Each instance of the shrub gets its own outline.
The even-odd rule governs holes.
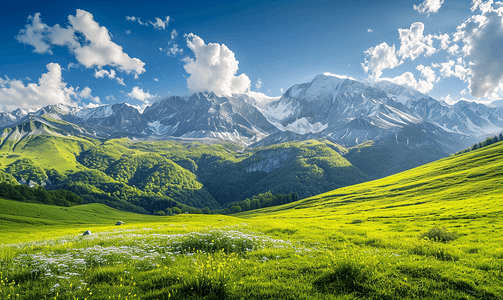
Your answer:
[[[453,232],[449,232],[443,227],[441,228],[437,227],[433,227],[427,232],[420,235],[419,238],[422,239],[426,237],[430,240],[440,242],[445,242],[443,243],[457,239],[458,237],[457,233]]]
[[[227,254],[232,253],[244,254],[248,251],[254,250],[259,248],[259,241],[253,236],[237,232],[212,231],[208,233],[193,233],[181,239],[175,247],[175,251],[179,251],[183,253],[198,253],[196,252],[211,253],[222,252]]]

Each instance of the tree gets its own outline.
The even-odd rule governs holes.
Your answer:
[[[238,205],[234,205],[236,206],[232,206],[230,209],[230,213],[235,213],[242,212],[242,208]]]
[[[202,213],[205,214],[210,214],[211,212],[209,208],[208,207],[204,207],[202,210]]]
[[[181,209],[177,207],[174,207],[172,208],[173,214],[181,214],[182,212],[182,210]]]
[[[153,214],[160,216],[164,216],[167,214],[165,212],[161,210],[162,211],[157,211]]]
[[[168,207],[168,208],[165,209],[166,215],[171,216],[169,215],[173,215],[173,210],[172,209]]]
[[[257,209],[261,208],[261,205],[259,200],[257,199],[253,199],[251,202],[251,209]]]

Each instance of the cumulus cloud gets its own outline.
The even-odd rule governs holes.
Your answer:
[[[149,99],[153,98],[154,96],[150,94],[148,93],[150,92],[144,92],[143,89],[142,89],[137,86],[135,86],[130,93],[127,94],[130,98],[135,99],[141,101],[145,103],[149,103]]]
[[[429,14],[433,13],[437,13],[440,9],[442,5],[444,2],[444,0],[426,0],[419,5],[413,5],[413,9],[417,11],[421,14],[427,14],[429,17]]]
[[[80,98],[88,99],[99,102],[99,98],[91,96],[91,89],[86,87],[79,94],[78,90],[72,87],[67,87],[67,83],[63,82],[61,71],[62,69],[60,65],[56,63],[50,63],[46,65],[48,72],[41,75],[37,83],[29,83],[25,85],[22,81],[8,78],[4,79],[0,78],[0,110],[9,111],[19,108],[36,108],[59,103],[75,106]]]
[[[113,69],[109,71],[104,69],[95,69],[94,77],[97,78],[103,78],[106,76],[110,79],[115,79],[117,82],[118,83],[124,86],[125,86],[124,81],[123,83],[123,78],[116,76],[116,72]]]
[[[436,79],[436,75],[434,70],[429,66],[425,66],[420,64],[420,65],[417,66],[416,69],[421,72],[421,76],[425,78],[426,82],[434,82]]]
[[[33,16],[29,16],[27,21],[32,23],[30,24],[26,24],[25,29],[21,29],[18,36],[16,38],[19,42],[30,45],[34,47],[34,52],[42,54],[47,53],[52,54],[51,47],[46,41],[46,36],[48,33],[48,26],[42,22],[40,17],[40,13],[37,13]]]
[[[145,71],[143,62],[137,58],[132,58],[124,52],[122,47],[113,42],[107,28],[98,24],[93,18],[93,15],[86,11],[77,9],[76,14],[68,16],[69,24],[65,29],[58,24],[51,27],[41,21],[39,12],[28,18],[29,23],[21,30],[16,38],[20,42],[33,46],[36,53],[47,53],[52,54],[52,46],[66,46],[72,54],[74,54],[78,62],[88,68],[110,66],[128,74],[133,73],[137,76]]]
[[[91,95],[92,89],[88,87],[85,87],[79,94],[80,97],[84,99],[88,99],[92,101],[93,102],[97,103],[101,103],[99,97],[95,97]]]
[[[373,29],[369,28],[367,30],[368,33],[372,33],[373,31]]]
[[[194,53],[195,59],[187,57],[182,60],[185,63],[184,68],[190,75],[187,79],[188,88],[191,93],[200,92],[213,92],[219,96],[243,93],[250,89],[251,81],[245,74],[236,75],[239,63],[236,59],[234,54],[226,45],[215,43],[211,43],[205,44],[203,40],[198,36],[191,33],[186,36],[187,45]]]
[[[388,44],[384,42],[379,45],[370,48],[365,51],[366,56],[365,61],[362,65],[363,69],[367,72],[371,72],[373,77],[378,78],[382,75],[382,71],[385,69],[391,69],[401,64],[397,57],[395,49],[395,45],[391,46],[386,45]],[[367,60],[368,57],[371,60]]]
[[[183,53],[183,49],[179,48],[178,44],[172,44],[172,46],[168,48],[167,47],[167,52],[168,56],[176,56],[177,54],[181,54]]]
[[[401,42],[400,48],[397,53],[403,60],[409,58],[413,60],[420,56],[421,54],[425,53],[426,56],[430,56],[436,52],[436,48],[432,46],[433,40],[433,36],[429,35],[427,36],[423,36],[424,24],[420,22],[414,22],[410,27],[410,29],[398,29],[399,33],[399,37]]]
[[[384,79],[395,83],[401,85],[410,87],[422,93],[426,93],[433,89],[434,85],[433,82],[429,82],[425,80],[420,79],[422,80],[417,81],[414,76],[411,72],[406,72],[401,75],[393,78],[382,78]]]
[[[499,2],[474,0],[471,10],[474,11],[479,10],[480,14],[471,16],[468,20],[458,26],[453,40],[463,42],[462,55],[469,61],[468,65],[470,77],[468,80],[470,93],[473,96],[479,98],[495,98],[499,97],[498,92],[503,91],[503,53],[501,50],[503,47],[503,3]]]
[[[433,39],[434,38],[440,41],[440,48],[443,50],[447,50],[450,43],[450,38],[448,34],[442,34],[440,35],[433,35]]]
[[[440,47],[445,50],[451,42],[448,34],[434,35],[424,35],[424,24],[420,22],[416,22],[411,25],[409,29],[398,29],[400,42],[400,48],[396,52],[395,45],[391,46],[384,42],[374,47],[369,48],[364,52],[366,56],[365,60],[362,66],[365,72],[371,72],[374,78],[379,78],[385,69],[392,69],[404,63],[406,59],[414,60],[422,55],[427,56],[433,55],[438,50],[433,46],[434,40],[440,41]]]

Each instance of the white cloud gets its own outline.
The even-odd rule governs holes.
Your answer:
[[[416,66],[416,69],[421,72],[421,76],[425,78],[427,80],[425,81],[430,83],[435,81],[436,79],[435,71],[430,66],[426,66],[419,64],[421,65]]]
[[[84,105],[84,108],[95,108],[101,106],[98,104],[94,103],[90,103],[86,105]]]
[[[114,70],[111,70],[110,72],[104,69],[95,69],[94,77],[97,78],[103,78],[105,76],[110,77],[108,78],[112,79],[114,78],[116,74]]]
[[[70,62],[67,66],[67,70],[70,70],[72,68],[78,68],[79,65],[75,63]]]
[[[453,55],[457,54],[460,50],[460,47],[456,44],[453,45],[447,49],[447,52],[452,55]]]
[[[124,86],[125,86],[123,79],[117,76],[115,70],[113,70],[113,69],[109,71],[104,69],[95,69],[94,77],[97,78],[103,78],[106,76],[110,79],[114,79],[120,84]]]
[[[127,31],[125,31],[127,35],[128,33],[128,36],[131,32],[131,30],[126,30]]]
[[[475,0],[472,6],[471,11],[480,10],[480,14],[471,16],[469,19],[457,27],[457,31],[454,35],[454,41],[460,41],[463,43],[462,54],[468,62],[468,66],[470,77],[468,78],[470,94],[477,98],[499,98],[499,92],[503,91],[503,57],[501,49],[503,49],[503,4],[499,2]]]
[[[448,34],[443,34],[439,35],[433,35],[432,37],[440,41],[440,48],[443,50],[447,50],[450,43],[450,38]]]
[[[182,60],[185,63],[184,68],[190,75],[187,79],[188,88],[191,93],[200,92],[213,92],[218,95],[229,95],[243,93],[250,89],[251,81],[244,73],[235,77],[239,63],[236,59],[234,54],[227,46],[216,43],[211,43],[205,44],[203,40],[198,36],[191,33],[186,36],[187,45],[194,53],[195,59],[187,57]]]
[[[424,24],[420,22],[414,22],[410,27],[410,29],[398,29],[399,33],[399,37],[401,41],[401,45],[399,50],[397,51],[397,55],[401,57],[403,60],[409,58],[414,61],[421,54],[425,53],[426,56],[430,56],[436,52],[436,49],[432,46],[433,40],[432,41],[433,36],[429,35],[427,36],[423,36]]]
[[[29,16],[27,21],[32,23],[30,24],[26,24],[25,29],[21,29],[18,36],[16,38],[19,42],[30,45],[34,47],[34,52],[42,54],[44,53],[48,53],[52,54],[51,47],[46,41],[46,37],[44,36],[48,31],[48,26],[42,22],[40,17],[40,13],[37,13],[33,16]]]
[[[117,100],[115,96],[111,94],[111,95],[105,97],[105,98],[108,102],[112,101],[116,101]]]
[[[368,33],[372,33],[373,31],[373,29],[369,28],[367,30]]]
[[[177,29],[173,29],[171,33],[171,40],[175,40],[173,39],[177,38],[178,34],[179,33],[175,30]]]
[[[259,78],[256,83],[255,86],[257,91],[261,88],[263,83],[260,78]]]
[[[152,25],[155,29],[162,30],[160,29],[165,29],[168,27],[170,20],[170,16],[166,16],[164,21],[160,18],[159,17],[155,17],[155,21],[154,22],[149,20],[144,22],[139,18],[134,16],[127,16],[125,17],[127,21],[136,22],[141,25],[143,26],[147,26]]]
[[[382,70],[387,69],[391,69],[401,64],[397,58],[394,45],[391,47],[384,42],[379,45],[370,48],[365,51],[366,56],[370,57],[370,61],[365,58],[365,61],[362,66],[365,72],[371,72],[374,78],[379,78],[382,74]]]
[[[426,0],[419,5],[413,5],[413,9],[417,11],[421,14],[427,14],[436,13],[440,10],[441,7],[444,2],[444,0]]]
[[[267,96],[266,94],[259,92],[249,91],[245,93],[250,97],[256,100],[259,104],[264,105],[268,104],[269,103],[280,99],[282,97],[280,96],[275,97]]]
[[[158,82],[160,80],[158,78],[154,78],[154,81]]]
[[[115,77],[115,79],[117,82],[118,83],[123,86],[126,86],[125,82],[124,84],[124,79],[119,77]]]
[[[143,89],[142,89],[137,86],[135,86],[130,93],[127,94],[130,98],[135,99],[136,99],[145,103],[149,103],[149,101],[148,100],[155,97],[147,92],[144,92]]]
[[[449,104],[454,104],[456,101],[453,100],[449,93],[448,95],[444,97],[444,96],[441,97],[441,101],[442,100]]]
[[[181,54],[183,53],[183,49],[177,47],[180,47],[176,44],[173,44],[172,47],[168,48],[166,52],[167,52],[168,56],[176,56],[177,54]]]
[[[417,81],[414,76],[411,72],[406,72],[401,75],[393,78],[382,78],[383,80],[387,80],[395,83],[401,85],[410,87],[417,90],[422,93],[426,93],[433,89],[434,85],[433,82],[429,82],[424,80],[421,80]]]
[[[101,103],[99,97],[95,97],[91,95],[92,89],[88,87],[85,87],[79,94],[80,97],[84,99],[88,99],[96,103]]]
[[[128,74],[132,72],[137,76],[145,71],[143,62],[137,58],[131,58],[124,52],[122,47],[112,42],[110,34],[106,27],[100,26],[93,18],[92,14],[83,10],[77,9],[75,16],[68,16],[70,26],[63,28],[58,24],[51,27],[43,23],[40,18],[40,13],[37,13],[32,17],[27,18],[32,23],[26,25],[25,29],[22,29],[17,37],[18,41],[35,47],[34,52],[52,54],[51,48],[55,45],[60,46],[67,46],[72,54],[74,54],[78,62],[88,68],[96,67],[101,68],[108,65]]]
[[[168,43],[168,48],[164,49],[163,48],[159,48],[160,51],[162,52],[166,52],[168,56],[173,56],[174,58],[177,54],[181,54],[183,53],[183,49],[179,48],[179,45],[173,41],[177,38],[178,34],[179,33],[175,30],[177,29],[173,29],[171,33],[171,39]]]
[[[284,94],[282,93],[284,93],[284,89],[282,88],[280,88],[280,93]]]
[[[78,9],[75,16],[69,16],[69,21],[75,31],[80,32],[85,37],[87,44],[73,49],[77,59],[80,63],[89,68],[96,66],[101,67],[107,65],[115,67],[124,72],[129,73],[133,72],[137,75],[145,71],[143,62],[136,58],[131,58],[124,52],[122,47],[112,42],[108,30],[104,27],[100,27],[98,23],[94,21],[93,17],[90,13]]]
[[[39,79],[38,83],[29,83],[26,85],[20,80],[12,80],[8,78],[4,79],[0,78],[0,110],[9,111],[19,108],[36,108],[59,103],[75,106],[76,104],[75,100],[80,99],[75,88],[71,87],[67,87],[67,83],[63,82],[60,65],[56,63],[50,63],[46,65],[48,72],[41,75]],[[89,91],[85,89],[82,95],[92,97]]]
[[[156,20],[155,22],[149,21],[150,24],[156,29],[166,29],[170,21],[170,16],[166,16],[164,21],[161,19],[157,17],[155,18]]]
[[[449,77],[453,76],[458,78],[464,81],[469,79],[468,78],[470,74],[471,76],[471,70],[462,66],[463,61],[458,59],[458,63],[457,63],[453,60],[449,60],[449,61],[438,64],[434,64],[431,66],[436,67],[440,67],[440,72],[443,77]]]
[[[143,26],[147,26],[150,24],[146,22],[142,22],[141,19],[134,16],[126,16],[126,20],[133,22],[137,22],[141,25]]]

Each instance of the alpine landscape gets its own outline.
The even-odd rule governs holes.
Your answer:
[[[0,9],[5,30],[1,34],[0,123],[0,299],[503,299],[503,61],[500,50],[503,43],[503,5],[496,1],[413,0],[390,4],[383,1],[299,1],[131,2],[48,3],[44,6],[2,2]]]

